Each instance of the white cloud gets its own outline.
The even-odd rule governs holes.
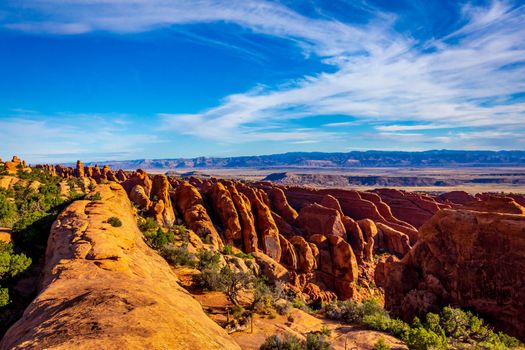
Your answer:
[[[126,128],[130,123],[125,116],[112,114],[85,114],[61,113],[50,115],[43,115],[36,112],[32,112],[28,114],[22,113],[10,116],[0,116],[0,131],[2,129],[1,156],[9,159],[12,155],[5,152],[15,152],[22,158],[34,163],[45,163],[53,161],[73,161],[80,157],[86,160],[113,159],[127,159],[142,151],[144,146],[149,144],[164,142],[158,135],[139,134]]]
[[[457,136],[456,141],[475,139],[481,141],[499,132],[519,143],[525,134],[525,103],[514,101],[512,96],[525,90],[525,5],[514,7],[504,1],[493,1],[489,7],[464,6],[462,22],[457,30],[427,43],[394,31],[395,16],[379,12],[366,24],[345,23],[329,18],[309,18],[275,2],[244,0],[219,1],[209,0],[189,1],[145,0],[28,0],[22,4],[27,9],[44,15],[46,22],[4,21],[6,27],[25,31],[70,34],[101,30],[121,33],[140,32],[168,26],[222,22],[232,23],[256,33],[287,39],[297,44],[307,57],[313,51],[334,67],[336,72],[300,77],[281,86],[267,87],[258,86],[247,92],[226,96],[219,106],[194,114],[161,113],[162,129],[213,140],[235,143],[264,140],[302,142],[343,136],[341,131],[298,130],[288,126],[288,122],[312,116],[343,115],[359,121],[389,124],[376,127],[381,137],[416,142],[448,143],[454,138],[448,134],[427,136],[423,131],[458,128],[474,128],[472,132]],[[342,127],[342,123],[326,123],[326,127]],[[515,129],[509,135],[503,131],[508,128]],[[421,133],[400,133],[403,131],[421,131]]]

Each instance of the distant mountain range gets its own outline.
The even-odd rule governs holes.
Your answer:
[[[450,167],[525,166],[525,151],[467,151],[445,150],[432,150],[417,152],[387,151],[355,151],[344,153],[298,152],[257,156],[246,156],[219,158],[215,157],[180,158],[172,159],[146,159],[98,162],[100,164],[107,164],[114,169],[195,169],[218,168],[341,168],[364,167]],[[85,165],[95,165],[94,161]]]

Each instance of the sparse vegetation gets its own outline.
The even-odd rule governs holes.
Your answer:
[[[111,226],[116,227],[121,227],[122,225],[122,221],[117,217],[110,217],[107,221]]]
[[[384,338],[380,338],[374,345],[372,349],[373,350],[391,350],[391,347],[385,343]]]
[[[501,333],[496,333],[479,318],[469,311],[449,307],[445,307],[440,314],[428,313],[423,323],[417,317],[411,325],[397,319],[391,318],[386,311],[382,309],[377,301],[369,300],[362,303],[357,303],[353,301],[340,301],[326,305],[324,309],[326,317],[349,323],[357,323],[372,329],[388,333],[405,341],[410,349],[418,350],[439,349],[446,349],[447,347],[480,349],[497,349],[514,348],[524,346],[517,339]]]
[[[92,201],[96,201],[94,202],[102,200],[102,197],[100,192],[97,192],[91,195],[86,197],[86,199]]]
[[[195,267],[197,263],[193,254],[188,251],[187,245],[183,245],[179,247],[164,247],[161,251],[161,255],[171,264],[175,266],[184,266]]]
[[[16,254],[12,244],[0,241],[0,307],[6,306],[9,302],[9,289],[1,287],[26,270],[31,264],[31,259],[24,254]]]
[[[260,350],[327,350],[332,349],[331,345],[328,343],[323,335],[314,333],[309,333],[306,338],[306,342],[293,335],[287,335],[283,336],[277,335],[273,335],[267,338],[263,344],[261,345]]]

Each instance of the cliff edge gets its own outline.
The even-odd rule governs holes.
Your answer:
[[[131,204],[124,189],[118,184],[97,186],[96,192],[101,192],[101,201],[80,200],[71,204],[58,218],[53,225],[48,242],[45,265],[39,295],[24,312],[23,317],[10,328],[0,344],[0,349],[73,349],[117,348],[126,349],[241,349],[224,330],[205,315],[199,303],[178,284],[176,276],[165,261],[145,244],[137,227]],[[119,218],[121,225],[107,223],[111,217]]]

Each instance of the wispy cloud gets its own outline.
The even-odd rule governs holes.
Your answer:
[[[6,28],[30,32],[72,35],[95,31],[108,31],[116,33],[137,33],[167,27],[205,23],[227,22],[254,33],[277,37],[294,43],[307,57],[313,53],[332,66],[332,71],[301,77],[277,86],[257,86],[248,91],[224,97],[218,106],[192,114],[163,113],[158,115],[162,122],[162,129],[207,139],[230,143],[268,140],[273,141],[307,142],[343,136],[345,132],[335,129],[353,122],[375,123],[380,137],[409,142],[448,143],[469,146],[468,140],[476,140],[478,145],[499,135],[521,145],[525,131],[525,103],[515,97],[525,91],[525,5],[516,6],[504,1],[494,1],[488,6],[464,5],[455,30],[426,42],[395,30],[396,15],[375,10],[366,23],[351,23],[327,17],[310,18],[276,2],[243,0],[220,1],[208,0],[191,1],[147,0],[28,0],[18,5],[41,15],[42,21],[26,21],[15,16],[8,16],[1,21]],[[292,123],[303,118],[333,115],[352,117],[352,122],[327,123],[320,129],[300,130]],[[460,133],[455,128],[469,129]],[[270,125],[282,125],[276,129]]]
[[[35,163],[42,163],[58,161],[71,161],[80,157],[85,160],[118,159],[129,158],[143,150],[144,145],[164,142],[158,135],[142,134],[131,131],[126,127],[132,122],[126,120],[126,116],[111,114],[89,114],[59,113],[51,115],[45,115],[32,111],[28,113],[19,113],[7,116],[0,116],[0,129],[3,135],[0,149],[3,153],[7,150],[16,150],[17,154],[23,158]],[[1,154],[7,158],[12,154]]]

